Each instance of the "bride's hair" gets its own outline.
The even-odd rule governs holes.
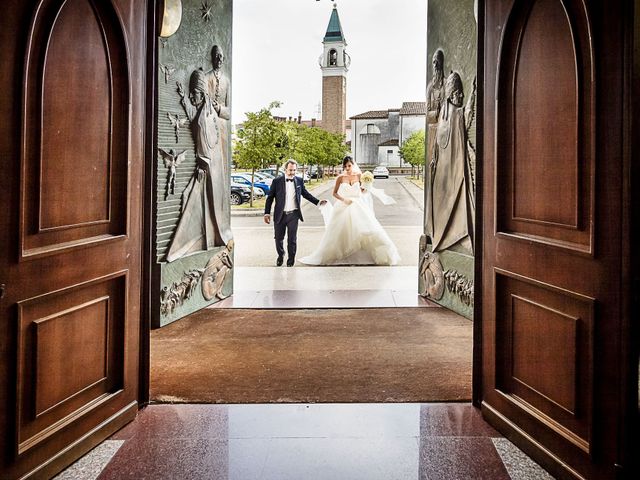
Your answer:
[[[351,173],[356,175],[360,175],[362,173],[358,165],[353,159],[351,156],[345,156],[342,163],[343,170],[349,162],[350,163],[352,164],[352,168]]]

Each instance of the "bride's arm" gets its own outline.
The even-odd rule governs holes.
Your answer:
[[[346,199],[338,194],[339,187],[342,182],[341,181],[341,176],[336,177],[336,181],[333,192],[333,196],[337,199],[343,202],[347,205],[351,203],[351,199]]]

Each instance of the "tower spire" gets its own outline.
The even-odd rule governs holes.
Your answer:
[[[325,35],[323,39],[323,53],[319,59],[323,79],[322,96],[322,128],[328,131],[343,134],[345,133],[346,115],[346,77],[350,64],[350,58],[346,51],[346,42],[336,4],[334,3]]]
[[[344,34],[343,33],[339,16],[336,3],[334,3],[333,8],[323,42],[345,42]]]

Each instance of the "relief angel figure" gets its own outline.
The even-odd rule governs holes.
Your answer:
[[[172,65],[168,65],[162,64],[161,63],[160,68],[164,75],[165,84],[167,84],[172,75],[175,71],[176,70],[174,66]]]
[[[165,167],[168,168],[168,174],[165,195],[164,199],[167,200],[168,196],[175,194],[176,171],[176,167],[186,159],[186,149],[177,154],[172,148],[168,152],[161,148],[158,149],[163,159]]]
[[[188,123],[188,119],[184,118],[180,118],[180,114],[173,114],[167,111],[167,116],[170,122],[174,129],[176,141],[177,144],[179,141],[179,134],[180,128],[184,126]]]

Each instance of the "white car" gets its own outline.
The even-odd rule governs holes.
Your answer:
[[[389,178],[389,170],[384,166],[378,166],[374,168],[373,173],[374,178]]]

